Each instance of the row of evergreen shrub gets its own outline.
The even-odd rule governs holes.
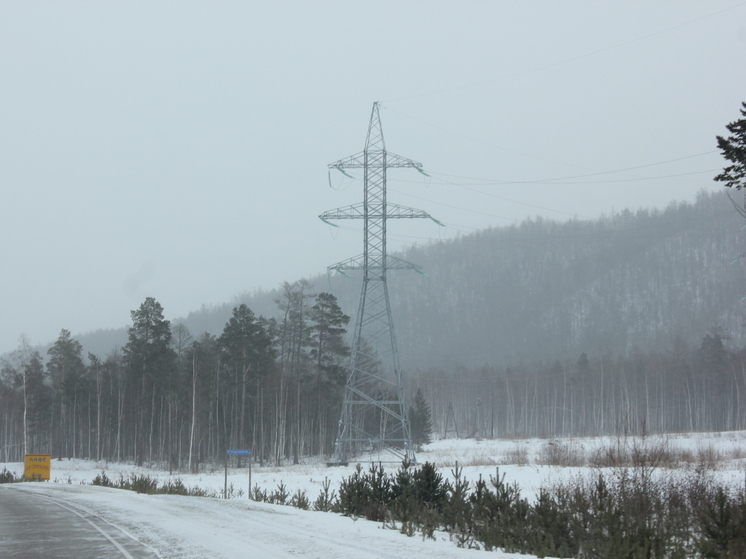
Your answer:
[[[212,495],[203,489],[196,486],[191,488],[186,486],[181,479],[177,478],[163,483],[159,485],[158,480],[149,476],[143,475],[131,475],[126,478],[122,476],[117,480],[112,480],[103,471],[92,480],[92,485],[108,487],[133,491],[146,494],[169,494],[174,495],[197,496],[203,497]]]
[[[436,530],[446,531],[459,546],[547,556],[616,559],[701,557],[706,558],[746,558],[746,491],[724,485],[702,470],[683,475],[654,475],[651,468],[622,468],[589,476],[580,476],[570,481],[542,488],[534,503],[522,497],[517,484],[508,484],[498,471],[488,482],[480,477],[472,489],[457,466],[453,471],[453,481],[444,480],[432,464],[427,463],[417,468],[405,464],[392,475],[379,465],[373,465],[366,471],[360,466],[340,484],[338,497],[330,501],[328,483],[314,504],[315,508],[387,523],[412,536],[417,531],[431,538]]]

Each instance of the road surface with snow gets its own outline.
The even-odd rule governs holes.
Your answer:
[[[483,557],[474,550],[459,549],[443,535],[435,540],[404,536],[395,530],[385,528],[379,523],[352,519],[329,513],[299,510],[291,507],[272,505],[245,500],[225,500],[212,498],[138,494],[133,492],[96,486],[47,483],[27,483],[0,485],[0,503],[12,499],[15,503],[21,494],[29,504],[46,500],[47,506],[57,508],[61,504],[96,523],[134,558],[157,555],[163,559],[297,558],[346,559],[353,556],[362,559],[440,558]],[[13,546],[11,542],[0,538],[0,557],[28,557],[34,556],[73,557],[128,557],[110,545],[103,554],[78,555],[60,533],[66,530],[67,521],[60,519],[63,525],[39,526],[39,531],[50,535],[49,541],[28,540],[23,550]],[[55,552],[49,553],[48,543],[58,537]],[[493,552],[490,557],[528,557]],[[106,540],[92,545],[106,546]],[[138,550],[137,541],[146,551]]]

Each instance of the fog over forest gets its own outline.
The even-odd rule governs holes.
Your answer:
[[[696,345],[710,328],[722,328],[731,347],[742,348],[746,340],[744,325],[746,260],[737,259],[743,252],[743,220],[724,193],[702,193],[694,203],[674,202],[664,209],[623,210],[596,220],[553,221],[537,217],[512,226],[491,228],[452,240],[413,246],[398,255],[421,266],[427,277],[403,270],[389,273],[390,293],[402,364],[405,369],[461,366],[502,365],[577,358],[583,351],[589,355],[626,355],[635,350],[665,349],[677,339]],[[246,293],[223,305],[204,307],[174,321],[187,327],[192,334],[204,333],[219,334],[236,304],[245,303],[259,316],[278,316],[278,290]],[[354,320],[360,293],[360,273],[354,280],[340,275],[309,276],[310,293],[329,292],[338,297],[341,308]],[[126,328],[77,336],[86,350],[101,355],[126,344]]]
[[[402,257],[421,265],[428,275],[391,273],[392,308],[408,393],[420,390],[432,413],[432,430],[440,437],[576,436],[621,433],[734,430],[746,428],[746,353],[744,349],[743,220],[724,193],[702,193],[694,203],[672,203],[663,210],[622,211],[601,219],[558,222],[538,219],[406,250]],[[260,463],[297,463],[304,456],[329,455],[333,448],[345,381],[345,367],[360,280],[320,276],[285,283],[275,292],[244,295],[225,305],[198,310],[183,319],[167,320],[167,310],[150,296],[134,311],[129,329],[96,332],[76,337],[65,329],[49,348],[33,348],[24,343],[3,359],[0,374],[0,460],[19,460],[25,447],[62,456],[168,463],[170,468],[198,469],[201,463],[218,460],[225,448],[252,448]],[[373,411],[363,421],[380,422]]]

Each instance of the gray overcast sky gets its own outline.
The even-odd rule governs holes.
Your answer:
[[[417,220],[391,224],[389,248],[447,238],[540,215],[555,219],[590,218],[627,208],[663,207],[673,200],[693,200],[699,191],[721,189],[711,179],[724,164],[714,143],[746,99],[746,2],[731,1],[359,2],[192,2],[188,1],[26,2],[0,0],[0,262],[0,353],[15,348],[22,332],[35,344],[53,341],[63,327],[77,333],[126,325],[145,296],[155,296],[171,320],[207,304],[223,303],[240,293],[323,272],[328,265],[361,253],[360,227],[331,228],[317,219],[320,212],[362,200],[362,181],[335,172],[328,179],[326,164],[362,150],[373,101],[378,101],[388,150],[422,162],[431,179],[411,170],[390,171],[389,201],[426,210],[448,226]]]

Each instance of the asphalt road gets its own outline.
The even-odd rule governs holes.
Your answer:
[[[39,495],[17,488],[12,484],[2,484],[0,488],[0,557],[26,559],[72,558],[79,559],[149,559],[158,557],[153,551],[130,537],[119,529],[82,508],[55,498]]]

